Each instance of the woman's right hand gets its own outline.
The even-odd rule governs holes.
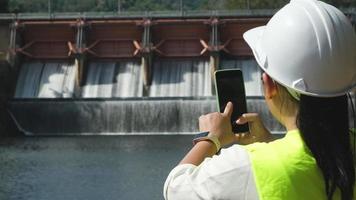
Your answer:
[[[240,133],[236,135],[236,139],[238,144],[242,144],[245,145],[257,142],[269,142],[273,140],[273,136],[272,135],[266,128],[257,113],[245,113],[235,122],[238,124],[244,124],[248,122],[249,124],[250,131],[246,133]]]

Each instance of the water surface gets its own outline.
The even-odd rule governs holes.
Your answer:
[[[191,147],[191,136],[182,136],[174,135],[166,136],[83,136],[61,137],[36,137],[2,138],[0,142],[0,199],[48,200],[66,199],[104,200],[119,199],[132,200],[136,199],[155,200],[163,199],[162,193],[164,181],[170,171]]]

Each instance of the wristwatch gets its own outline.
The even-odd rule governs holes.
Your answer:
[[[193,145],[194,145],[199,142],[202,141],[210,141],[215,145],[217,152],[219,152],[221,148],[221,145],[219,140],[217,136],[213,135],[209,135],[210,132],[208,131],[204,132],[201,132],[195,135],[194,139],[193,140]]]

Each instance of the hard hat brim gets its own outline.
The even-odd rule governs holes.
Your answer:
[[[260,67],[264,70],[268,67],[266,65],[267,63],[266,54],[261,47],[261,40],[263,36],[266,26],[261,26],[249,30],[244,33],[243,36],[243,37],[246,42],[250,47],[253,53],[256,60]]]

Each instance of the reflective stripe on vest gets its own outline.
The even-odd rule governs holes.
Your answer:
[[[313,200],[326,199],[326,196],[324,182],[321,172],[317,165],[316,161],[301,138],[299,130],[293,130],[288,132],[284,138],[268,143],[256,143],[245,146],[251,160],[254,175],[258,193],[261,200]],[[339,199],[340,194],[337,192],[334,199]]]

